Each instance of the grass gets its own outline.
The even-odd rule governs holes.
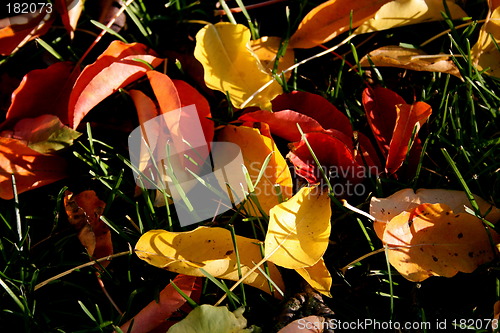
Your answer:
[[[127,94],[117,93],[96,107],[89,116],[85,133],[65,155],[71,166],[71,177],[47,186],[20,194],[17,200],[0,201],[0,322],[9,324],[20,332],[111,332],[155,298],[175,274],[149,266],[130,252],[143,232],[154,229],[188,230],[194,227],[180,228],[174,213],[167,207],[154,207],[154,190],[141,189],[139,196],[134,196],[135,184],[127,161],[126,130],[137,122]],[[477,37],[479,24],[457,29],[461,22],[424,23],[419,28],[405,27],[379,33],[362,45],[367,36],[357,36],[336,50],[342,59],[327,52],[320,58],[318,49],[297,51],[297,62],[314,57],[295,68],[285,90],[299,89],[323,95],[348,115],[355,130],[370,133],[361,103],[361,91],[369,83],[375,82],[397,91],[407,102],[424,101],[432,106],[433,114],[420,133],[423,144],[422,158],[415,174],[405,178],[373,178],[365,181],[366,192],[348,202],[366,211],[371,196],[387,196],[403,188],[440,188],[461,190],[478,195],[500,207],[500,161],[499,80],[478,72],[470,61],[470,49]],[[422,283],[411,283],[399,275],[387,262],[383,252],[361,260],[343,274],[340,269],[354,260],[382,247],[368,218],[345,209],[337,198],[332,198],[332,234],[325,261],[333,276],[332,299],[323,300],[343,323],[365,318],[381,321],[416,322],[432,322],[457,319],[487,319],[493,317],[493,303],[500,299],[498,262],[488,264],[469,274],[459,274],[453,278],[432,278]],[[201,27],[188,21],[219,21],[211,15],[215,2],[170,1],[168,8],[153,1],[137,0],[127,9],[128,27],[118,33],[124,40],[143,42],[173,60],[176,54],[192,51],[193,43],[189,38]],[[120,309],[119,313],[95,279],[96,270],[78,240],[76,233],[67,221],[63,205],[63,198],[66,188],[75,193],[92,188],[106,204],[104,220],[113,231],[114,252],[119,254],[101,276],[105,289]],[[464,80],[445,74],[407,71],[390,68],[366,68],[362,71],[354,71],[359,57],[377,46],[404,43],[418,46],[439,32],[447,29],[451,31],[422,47],[430,53],[451,52]],[[42,49],[31,43],[12,56],[0,59],[0,72],[21,76],[33,68],[44,67],[43,58],[50,53],[66,60],[78,61],[93,38],[87,31],[97,32],[91,17],[87,12],[81,21],[75,42],[71,43],[59,28],[43,37]],[[229,292],[233,283],[213,278],[207,272],[200,304],[214,304],[224,295],[230,295],[223,303],[233,309],[246,304],[245,316],[250,323],[272,333],[275,315],[290,309],[268,296],[242,285]],[[303,15],[316,4],[298,0],[290,5],[289,17],[285,16],[285,3],[232,15],[237,23],[253,25],[253,34],[290,36]],[[235,234],[261,238],[267,224],[266,218],[251,216],[242,219],[238,212],[230,212],[218,218],[218,224],[229,228]],[[214,121],[223,124],[235,118],[223,94],[203,92],[211,104]],[[466,10],[477,19],[485,18],[485,1],[468,2]],[[298,275],[289,272],[284,274],[288,286],[287,297],[301,291]],[[196,84],[194,80],[171,61],[167,68],[169,75]],[[107,35],[85,61],[90,62],[115,36]],[[43,282],[65,271],[71,272],[40,287]],[[326,44],[327,49],[334,47],[342,38]],[[279,24],[268,24],[275,19]]]

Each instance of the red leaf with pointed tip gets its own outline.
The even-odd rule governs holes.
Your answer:
[[[301,135],[297,126],[298,123],[304,133],[315,132],[319,132],[324,130],[322,126],[315,120],[308,116],[292,110],[286,110],[273,112],[261,110],[258,111],[246,113],[239,117],[239,120],[246,122],[263,122],[268,124],[272,133],[280,137],[292,142],[300,141]]]
[[[307,133],[304,135],[321,165],[326,168],[326,173],[356,183],[362,180],[366,174],[364,167],[358,164],[354,159],[353,152],[346,143],[334,136],[326,133],[317,132],[313,133]],[[318,169],[314,160],[304,140],[299,141],[301,142],[293,143],[291,151],[287,156],[294,165],[297,175],[303,177],[310,183],[318,183],[322,178],[321,170]]]
[[[132,319],[120,327],[123,332],[138,333],[145,333],[158,330],[165,332],[167,327],[173,323],[165,321],[186,304],[186,299],[183,298],[170,283],[159,293],[158,301],[154,300],[145,307]],[[193,299],[199,298],[202,286],[201,279],[202,278],[180,274],[174,278],[173,283],[188,296]]]
[[[71,93],[68,107],[70,126],[76,129],[80,122],[89,111],[108,96],[145,75],[150,69],[147,65],[133,59],[139,59],[148,62],[155,68],[164,60],[156,57],[152,51],[144,45],[138,43],[128,44],[118,41],[114,41],[94,63],[86,67],[78,78]]]
[[[324,129],[333,129],[341,132],[350,137],[352,137],[352,127],[348,118],[326,99],[319,95],[306,92],[294,91],[290,93],[280,95],[272,101],[273,111],[286,110],[293,110],[310,117],[317,121]]]
[[[57,116],[64,125],[68,123],[67,107],[70,93],[78,72],[71,74],[74,66],[71,62],[58,62],[45,69],[33,70],[26,74],[21,83],[12,95],[12,101],[6,115],[6,119],[0,126],[3,128],[9,127],[19,120],[25,118],[34,118],[44,114],[52,114]]]
[[[0,137],[0,198],[9,200],[13,198],[11,174],[14,174],[18,193],[20,193],[45,185],[49,184],[66,177],[66,160],[58,156],[42,154],[28,147],[18,140],[9,138]]]
[[[419,129],[428,119],[432,112],[431,106],[423,102],[417,102],[412,105],[403,104],[396,106],[398,116],[396,122],[396,126],[391,141],[386,163],[386,171],[391,174],[397,171],[402,164],[408,152],[408,146],[415,127],[417,125],[416,133],[418,133]]]

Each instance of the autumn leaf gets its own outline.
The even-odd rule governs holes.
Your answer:
[[[172,232],[161,230],[153,230],[142,235],[135,247],[135,251],[138,257],[156,267],[183,274],[194,276],[204,276],[199,267],[215,277],[235,281],[239,281],[238,262],[230,232],[226,229],[218,228],[199,227],[192,231],[186,232]],[[262,259],[258,240],[248,238],[236,235],[236,237],[242,274],[244,275],[257,263]],[[254,271],[245,279],[244,283],[270,293],[268,280],[259,271]],[[279,272],[273,263],[268,263],[271,278],[281,290],[284,290],[284,285]]]
[[[496,247],[491,242],[498,242],[498,235],[492,228],[486,230],[480,219],[467,213],[457,213],[453,211],[446,204],[429,204],[425,203],[418,206],[410,211],[405,211],[394,217],[386,226],[382,240],[388,247],[387,253],[389,261],[398,271],[402,275],[410,281],[419,282],[424,280],[431,276],[453,277],[457,272],[471,273],[479,266],[493,260],[497,254]]]
[[[331,229],[330,220],[331,214],[330,201],[327,191],[323,192],[319,187],[304,187],[289,200],[278,205],[271,209],[270,214],[270,219],[265,241],[265,250],[266,256],[270,255],[268,260],[278,265],[286,268],[295,269],[307,267],[315,265],[321,259],[327,248]]]
[[[53,4],[54,4],[54,8],[59,14],[62,22],[71,39],[75,38],[74,37],[74,32],[82,11],[83,11],[84,5],[85,0],[55,0]]]
[[[251,328],[247,328],[247,320],[243,317],[244,307],[240,308],[232,312],[227,309],[227,307],[216,307],[208,304],[204,304],[197,307],[189,313],[187,317],[170,328],[166,333],[225,333],[250,333],[255,331]]]
[[[322,294],[328,297],[332,297],[330,292],[332,285],[332,277],[325,264],[322,257],[317,263],[311,266],[296,269],[296,272],[301,276],[308,282],[310,286]]]
[[[180,310],[186,303],[186,299],[178,293],[170,282],[158,295],[158,299],[152,301],[131,319],[120,327],[123,332],[136,333],[145,333],[161,329],[165,332],[168,327],[172,325],[171,321],[167,321],[175,312]],[[193,299],[199,298],[201,291],[201,279],[197,277],[179,274],[172,281],[184,294]]]
[[[460,72],[454,63],[450,60],[450,56],[445,54],[429,55],[421,50],[407,48],[399,46],[385,46],[370,52],[360,60],[360,66],[367,67],[371,66],[370,61],[377,67],[393,67],[418,71],[438,72],[447,73],[455,76],[461,78]]]
[[[94,190],[87,190],[75,195],[71,191],[66,191],[64,198],[64,206],[68,216],[68,220],[75,228],[78,232],[78,237],[81,243],[86,249],[91,258],[96,259],[106,257],[113,254],[113,246],[111,238],[111,233],[109,228],[100,218],[106,205],[103,201],[99,199]],[[109,264],[109,261],[101,261],[98,266],[96,263],[96,268],[105,267]]]
[[[404,211],[409,211],[415,209],[418,205],[426,203],[434,204],[441,203],[446,205],[456,213],[465,213],[465,207],[472,209],[470,202],[465,192],[452,190],[438,189],[419,189],[415,192],[411,189],[403,189],[386,198],[380,198],[372,197],[370,204],[370,213],[375,219],[374,226],[379,238],[381,238],[385,229],[385,225],[394,217]],[[500,221],[500,210],[489,203],[477,195],[473,196],[482,214],[488,213],[484,218],[493,223]]]
[[[0,137],[0,198],[8,200],[13,198],[12,179],[13,174],[15,177],[17,192],[20,193],[52,183],[67,176],[66,169],[67,162],[64,158],[54,155],[42,154],[30,148],[20,141],[15,139]]]
[[[292,188],[293,186],[290,172],[285,160],[277,148],[274,142],[271,138],[261,135],[258,129],[241,126],[228,125],[217,132],[216,137],[217,141],[231,142],[239,146],[243,157],[243,161],[253,184],[257,181],[261,170],[267,157],[271,154],[269,162],[259,182],[255,188],[255,195],[261,207],[265,214],[269,214],[269,210],[280,202],[275,188],[275,184],[279,184],[282,197],[286,199],[292,197]],[[255,216],[263,216],[250,200],[244,204],[245,209]],[[233,189],[239,197],[245,197],[240,189]],[[226,188],[224,179],[219,179],[219,183],[224,190]],[[223,165],[218,165],[218,161],[214,160],[215,168],[218,169]],[[233,171],[241,175],[241,169]]]
[[[37,37],[45,34],[50,28],[54,20],[53,15],[47,12],[47,8],[45,5],[42,10],[34,13],[23,14],[16,16],[0,20],[0,55],[5,56],[9,55],[16,50],[24,45],[29,41]]]
[[[44,154],[54,153],[55,152],[66,148],[72,145],[74,140],[78,138],[81,134],[62,124],[58,117],[51,115],[42,115],[36,118],[25,118],[16,123],[16,124],[12,130],[5,130],[0,133],[0,136],[13,138],[21,141],[32,149]]]
[[[12,94],[12,101],[6,115],[6,119],[1,125],[2,128],[12,127],[19,120],[25,118],[34,118],[44,114],[52,114],[58,117],[63,124],[68,124],[68,103],[71,90],[80,71],[74,69],[74,65],[70,62],[58,62],[44,69],[32,70],[25,75],[21,83]]]
[[[76,129],[81,121],[88,112],[100,102],[120,88],[122,88],[143,76],[150,70],[149,66],[145,65],[142,61],[149,63],[153,67],[158,66],[163,60],[155,56],[153,52],[144,45],[139,43],[127,44],[120,41],[114,41],[110,45],[98,58],[94,63],[87,66],[82,72],[76,81],[70,96],[68,110],[69,123],[72,128]]]
[[[260,61],[262,65],[268,73],[272,73],[276,60],[277,54],[279,50],[282,39],[278,37],[270,37],[266,36],[258,39],[250,41],[250,46],[252,50]],[[279,58],[276,74],[280,75],[281,72],[291,66],[295,64],[295,57],[293,49],[285,49],[285,52],[283,56]],[[291,71],[284,74],[287,80],[291,75]]]
[[[497,46],[500,42],[500,6],[490,8],[490,15],[485,24],[481,28],[478,39],[476,43],[471,50],[471,55],[478,70],[487,70],[486,73],[496,77],[500,77],[500,63],[499,59],[500,55]]]
[[[390,0],[366,0],[362,1],[336,0],[331,0],[323,3],[312,10],[304,17],[297,30],[291,37],[289,44],[290,48],[311,48],[327,42],[340,34],[358,26],[372,17],[380,7]]]
[[[434,21],[439,21],[444,19],[441,13],[446,11],[441,0],[394,0],[385,4],[376,12],[375,16],[358,27],[354,33],[358,34],[384,30],[402,26],[427,22]],[[446,5],[450,13],[451,19],[457,19],[469,16],[453,1],[446,0]]]
[[[255,54],[250,50],[250,30],[242,25],[222,22],[214,25],[207,25],[196,34],[196,47],[194,53],[195,57],[203,66],[205,71],[204,78],[208,87],[229,94],[232,104],[237,108],[242,108],[243,103],[261,88],[265,84],[272,80],[272,76],[264,68]],[[271,85],[255,96],[246,106],[258,106],[263,109],[271,110],[270,101],[282,92],[281,86],[275,80]]]
[[[277,333],[295,333],[299,332],[306,333],[323,333],[324,331],[323,327],[328,326],[325,323],[325,318],[317,316],[308,316],[293,321],[279,331]]]

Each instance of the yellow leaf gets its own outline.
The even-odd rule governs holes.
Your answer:
[[[443,20],[441,13],[446,11],[441,0],[393,0],[380,8],[373,18],[364,23],[356,29],[355,34],[358,34],[384,30],[401,26],[421,23],[426,22]],[[468,16],[461,8],[452,1],[445,1],[450,12],[452,20]]]
[[[205,82],[209,88],[230,94],[231,101],[236,108],[241,108],[242,104],[261,88],[265,84],[272,80],[272,76],[264,68],[257,57],[250,48],[250,31],[244,25],[221,22],[214,25],[207,25],[196,34],[196,45],[194,53],[195,57],[203,65]],[[254,97],[246,106],[258,106],[263,109],[271,110],[271,100],[282,92],[282,88],[276,81]]]
[[[453,276],[459,271],[467,273],[474,271],[477,267],[494,259],[497,254],[496,248],[492,246],[491,241],[498,242],[498,234],[492,229],[486,230],[480,219],[467,213],[454,213],[449,206],[442,204],[422,204],[410,211],[405,211],[395,217],[387,224],[382,239],[384,243],[388,245],[388,258],[390,262],[406,279],[416,282],[422,281],[431,276],[440,276],[449,277]]]
[[[369,67],[370,63],[368,60],[368,56],[375,66],[382,67],[393,67],[419,71],[437,72],[448,73],[457,77],[461,78],[460,72],[454,63],[449,59],[449,55],[444,54],[432,55],[428,55],[424,52],[420,50],[406,48],[398,46],[384,46],[371,52],[360,60],[360,66]]]
[[[477,43],[473,47],[471,50],[471,54],[479,70],[490,68],[486,73],[496,77],[500,77],[500,54],[493,40],[494,39],[498,45],[500,42],[500,7],[498,7],[493,11],[489,20],[482,26]]]
[[[386,198],[380,198],[372,197],[370,204],[370,214],[375,218],[374,227],[379,238],[381,239],[386,225],[391,219],[404,211],[409,211],[424,203],[432,203],[430,204],[441,203],[447,205],[456,213],[466,213],[464,206],[472,207],[465,193],[461,191],[438,189],[419,189],[415,192],[411,189],[403,189]],[[493,206],[478,196],[473,195],[477,203],[482,214],[489,212],[486,218],[490,222],[495,223],[500,220],[500,209]]]
[[[312,266],[296,269],[297,273],[303,277],[309,284],[309,285],[322,294],[328,297],[332,297],[330,291],[332,284],[332,279],[331,275],[326,266],[322,257],[317,263]]]
[[[267,36],[259,39],[250,41],[251,48],[260,61],[262,65],[268,73],[272,73],[276,59],[277,52],[279,51],[280,45],[282,39],[278,37],[267,37]],[[295,61],[294,53],[293,49],[287,49],[284,55],[279,59],[276,74],[280,74],[284,70],[293,65]],[[291,76],[291,72],[284,74],[287,79]]]
[[[255,188],[254,193],[263,211],[268,215],[270,209],[279,203],[279,198],[275,188],[275,184],[280,185],[281,192],[284,199],[289,199],[292,195],[293,185],[290,171],[286,162],[271,138],[261,135],[258,129],[242,126],[227,125],[216,133],[217,141],[221,141],[230,142],[236,144],[240,147],[243,158],[244,165],[248,171],[252,183],[255,184],[266,159],[271,153],[272,155],[259,182]],[[242,174],[243,170],[239,166],[238,169],[233,171],[226,171],[226,179],[219,179],[220,186],[226,189],[225,183],[233,184],[236,182],[228,180],[233,176]],[[245,209],[253,216],[263,216],[251,200],[248,200],[245,204]],[[238,197],[245,197],[240,188],[231,190],[235,192]],[[216,170],[220,168],[218,161],[214,160]],[[217,156],[217,152],[213,153]]]
[[[330,200],[327,192],[322,192],[319,187],[304,187],[296,194],[291,199],[272,208],[270,212],[270,220],[265,241],[265,250],[266,256],[273,254],[269,257],[269,261],[286,268],[295,269],[313,266],[321,259],[327,248],[331,229],[330,221],[331,213]]]
[[[153,230],[143,234],[136,245],[135,250],[138,257],[154,266],[178,273],[194,276],[204,276],[199,267],[216,277],[235,281],[239,280],[237,259],[235,253],[230,231],[220,228],[197,227],[197,229],[187,232],[171,232],[163,230]],[[244,275],[257,263],[262,259],[258,240],[240,236],[236,236],[236,242],[238,246],[242,274]],[[270,293],[269,284],[265,276],[255,271],[245,279],[244,283]],[[281,290],[284,290],[284,284],[279,272],[274,264],[268,263],[271,278]]]

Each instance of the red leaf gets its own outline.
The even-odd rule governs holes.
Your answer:
[[[306,115],[290,110],[286,110],[274,112],[265,111],[265,110],[246,113],[239,117],[239,120],[246,122],[263,122],[268,124],[272,133],[289,141],[293,142],[300,141],[301,135],[296,125],[299,124],[304,133],[315,132],[319,132],[324,130],[322,126],[317,121]]]
[[[326,168],[325,172],[336,178],[340,178],[357,183],[366,175],[364,167],[358,164],[354,159],[353,152],[346,143],[337,137],[330,134],[317,132],[304,134],[307,140],[321,165]],[[304,178],[310,183],[318,183],[322,178],[321,170],[318,169],[314,160],[304,140],[299,141],[301,142],[293,143],[291,151],[287,156],[294,165],[296,174]]]
[[[148,120],[152,119],[160,114],[154,102],[145,94],[141,91],[137,90],[129,90],[129,94],[133,101],[137,111],[139,122],[140,124],[144,124]]]
[[[160,292],[158,301],[153,301],[144,308],[133,318],[120,327],[123,332],[138,333],[143,333],[160,330],[166,332],[166,325],[172,324],[165,321],[186,304],[186,300],[178,293],[170,283]],[[192,298],[198,298],[201,291],[201,278],[187,275],[178,274],[173,281],[177,287],[183,291],[188,296]]]
[[[11,174],[15,175],[18,194],[44,185],[49,184],[66,177],[66,161],[62,157],[51,155],[45,155],[35,151],[25,145],[19,141],[14,139],[0,137],[0,198],[5,199],[13,199]]]
[[[33,70],[26,74],[18,88],[12,93],[12,102],[6,114],[6,119],[0,126],[3,128],[10,126],[14,123],[23,118],[34,118],[44,114],[52,114],[58,116],[63,124],[68,124],[67,104],[72,87],[78,73],[71,74],[74,66],[71,62],[60,62],[52,65],[45,69]]]
[[[390,145],[386,163],[386,171],[391,174],[397,171],[402,164],[408,152],[408,146],[415,126],[417,126],[416,132],[418,133],[419,129],[428,119],[432,112],[431,106],[423,102],[417,102],[412,105],[404,104],[399,105],[396,107],[398,116]]]
[[[181,108],[181,102],[176,88],[172,80],[166,75],[156,71],[149,71],[147,74],[150,83],[159,105],[162,114]]]
[[[356,161],[361,165],[365,164],[370,167],[370,171],[372,171],[376,174],[380,173],[382,169],[382,165],[376,151],[371,142],[363,133],[357,132],[357,139],[359,143],[362,154],[358,155]]]
[[[154,67],[158,66],[163,60],[157,57],[144,45],[138,43],[128,44],[118,41],[114,41],[94,63],[86,67],[78,78],[71,93],[68,107],[70,126],[76,129],[80,122],[89,111],[104,99],[120,88],[122,88],[143,76],[150,70],[148,66],[133,59],[138,59],[143,60],[149,63]]]
[[[0,55],[10,55],[17,48],[22,46],[27,42],[39,36],[44,34],[48,31],[54,20],[49,13],[48,15],[44,6],[42,13],[36,12],[36,14],[24,14],[13,17],[0,20],[0,46]]]
[[[306,92],[295,91],[290,93],[280,95],[272,101],[273,111],[284,110],[293,110],[310,117],[317,121],[324,129],[332,129],[340,131],[349,137],[352,137],[352,127],[348,118],[326,99],[318,95]]]

